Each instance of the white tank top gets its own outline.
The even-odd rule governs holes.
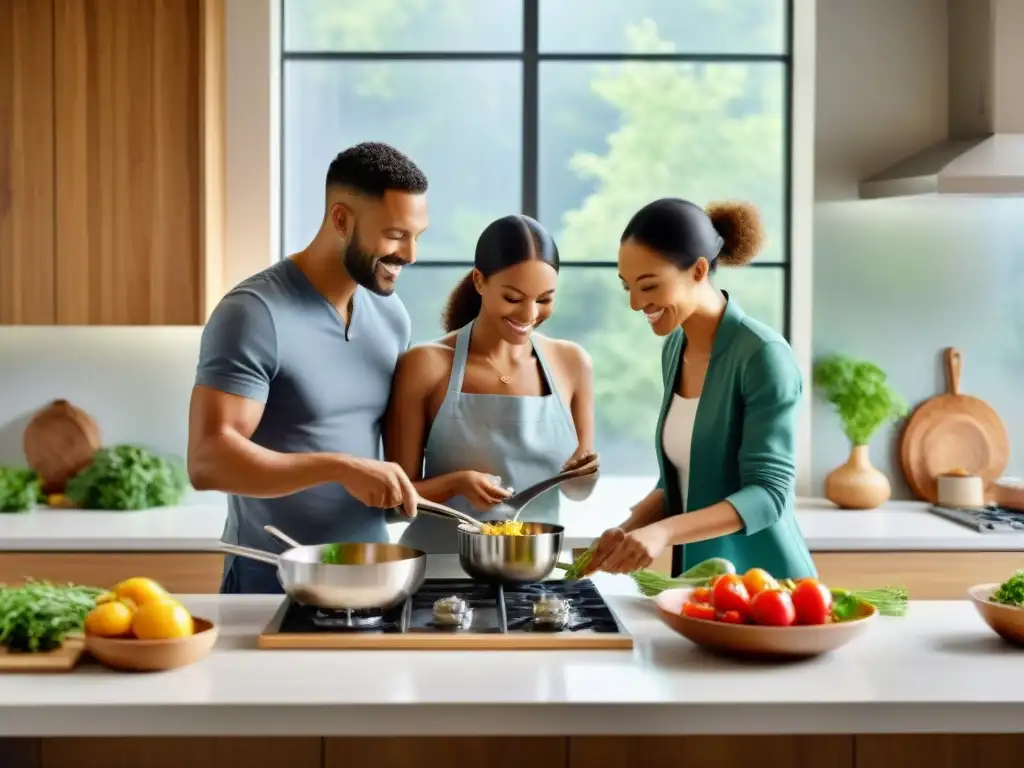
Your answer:
[[[663,448],[668,459],[677,468],[683,507],[682,511],[686,510],[690,461],[692,442],[692,435],[699,398],[686,398],[674,393],[672,402],[664,423],[662,438]]]

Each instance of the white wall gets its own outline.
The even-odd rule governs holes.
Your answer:
[[[963,389],[987,400],[1005,420],[1011,438],[1024,436],[1024,404],[1019,383],[1024,375],[1024,311],[1018,301],[1024,287],[1024,200],[934,197],[861,201],[856,198],[857,181],[945,136],[946,126],[947,45],[945,0],[818,0],[818,36],[816,126],[813,307],[814,352],[842,351],[871,359],[888,371],[893,385],[914,404],[943,390],[941,351],[946,346],[959,346],[965,358]],[[813,494],[820,494],[825,474],[846,458],[849,449],[829,406],[819,400],[813,405]],[[871,445],[872,460],[892,477],[895,498],[910,497],[896,462],[895,429],[887,429]],[[1007,474],[1024,474],[1024,450],[1012,455]]]
[[[139,442],[160,451],[184,457],[187,446],[187,419],[189,398],[196,367],[201,329],[184,327],[153,328],[139,327],[25,327],[0,328],[0,465],[23,465],[22,434],[30,415],[54,399],[65,398],[96,418],[104,444]]]

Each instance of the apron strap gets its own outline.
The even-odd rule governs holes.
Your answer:
[[[540,364],[541,370],[543,375],[546,380],[547,387],[553,397],[559,402],[571,428],[575,431],[575,427],[570,408],[560,394],[545,357],[539,346],[531,335],[531,342],[535,354]]]
[[[468,355],[470,339],[475,320],[473,320],[457,332],[452,368],[447,391],[449,395],[461,393]]]

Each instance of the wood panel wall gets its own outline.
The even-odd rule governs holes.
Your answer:
[[[54,249],[55,224],[54,195],[54,131],[53,4],[47,0],[0,0],[0,324],[52,324],[55,318]]]
[[[223,0],[0,0],[0,324],[138,325],[202,324],[222,289],[223,229],[224,27]]]

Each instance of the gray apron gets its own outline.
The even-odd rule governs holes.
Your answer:
[[[498,476],[505,487],[521,490],[557,474],[577,448],[578,440],[570,410],[557,392],[551,372],[540,349],[533,345],[549,395],[541,396],[522,396],[466,394],[461,391],[474,321],[458,332],[446,396],[430,428],[425,450],[424,477],[428,478],[462,470],[474,470]],[[421,514],[411,522],[401,538],[401,543],[434,554],[452,554],[457,552],[456,524]],[[525,509],[520,519],[524,521],[558,523],[559,491],[553,490],[539,497]],[[444,503],[479,519],[494,519],[493,515],[476,510],[464,496],[456,496]]]

